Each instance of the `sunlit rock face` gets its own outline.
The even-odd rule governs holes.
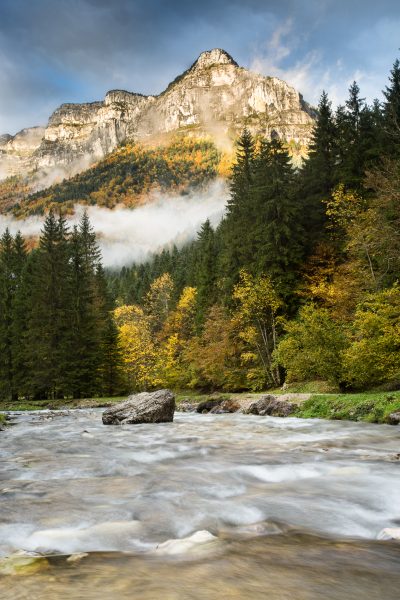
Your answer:
[[[41,145],[45,132],[45,127],[33,127],[24,129],[19,132],[14,136],[6,134],[0,136],[0,178],[10,175],[30,170],[34,166],[35,162],[33,158],[35,152]]]
[[[26,130],[13,137],[3,135],[0,139],[0,174],[22,172],[28,169],[52,166],[70,167],[76,171],[80,163],[84,169],[89,163],[105,156],[119,144],[127,140],[141,140],[169,133],[184,132],[193,135],[211,134],[218,143],[227,144],[246,126],[254,133],[277,136],[288,141],[293,141],[306,146],[309,142],[314,120],[314,113],[296,90],[283,81],[251,72],[241,67],[224,50],[215,49],[202,53],[195,63],[184,73],[178,77],[159,96],[147,96],[120,90],[113,90],[107,93],[104,101],[82,104],[62,104],[51,116],[46,128],[34,128],[34,135],[25,135]]]

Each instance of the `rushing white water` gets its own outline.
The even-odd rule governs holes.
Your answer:
[[[188,537],[201,530],[209,531],[215,538],[200,533],[182,546],[184,553],[204,537],[209,554],[221,552],[226,545],[240,539],[289,539],[297,535],[316,535],[327,540],[362,544],[375,539],[384,527],[400,527],[400,430],[394,427],[352,423],[233,415],[200,415],[176,414],[174,424],[120,426],[102,426],[100,410],[53,413],[19,414],[16,425],[0,433],[0,554],[6,556],[18,550],[67,555],[82,552],[126,552],[145,557],[157,554],[157,547],[170,539]],[[168,554],[169,544],[160,547]],[[171,554],[180,554],[176,545]],[[383,542],[373,542],[379,548]]]

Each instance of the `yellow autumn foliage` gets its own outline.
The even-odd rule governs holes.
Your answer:
[[[145,390],[156,387],[162,383],[156,374],[156,366],[158,354],[152,335],[149,318],[139,306],[122,306],[115,309],[114,314],[115,321],[117,325],[119,334],[119,342],[121,350],[123,365],[123,371],[129,388],[133,390]]]

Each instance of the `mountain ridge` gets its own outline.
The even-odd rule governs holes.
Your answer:
[[[85,103],[62,103],[50,116],[46,127],[26,128],[14,136],[0,135],[0,175],[24,174],[30,170],[57,167],[63,169],[65,175],[69,176],[102,159],[120,144],[128,140],[145,141],[154,137],[183,132],[192,136],[211,135],[218,145],[229,145],[245,125],[253,133],[271,137],[272,133],[284,140],[307,146],[310,140],[315,114],[299,92],[282,80],[252,72],[240,66],[225,50],[216,48],[202,53],[189,68],[177,77],[158,95],[146,95],[125,90],[109,90],[103,100]]]

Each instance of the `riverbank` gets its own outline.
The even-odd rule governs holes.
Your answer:
[[[400,391],[386,392],[368,392],[352,394],[331,393],[327,394],[313,393],[287,393],[274,390],[273,395],[279,401],[293,405],[289,415],[301,418],[318,418],[334,420],[364,421],[374,423],[385,423],[396,424],[400,422]],[[29,411],[49,409],[54,410],[80,408],[87,408],[108,407],[123,400],[127,397],[107,397],[103,398],[46,400],[14,401],[0,403],[0,411]],[[216,402],[229,402],[233,408],[231,412],[247,412],[250,406],[268,393],[231,393],[204,394],[193,391],[184,391],[176,394],[177,410],[192,406],[194,411],[201,403]],[[5,418],[0,413],[0,426]]]
[[[274,391],[272,395],[285,406],[292,406],[287,416],[292,416],[300,418],[318,418],[334,420],[363,421],[373,423],[400,424],[400,391],[386,392],[370,392],[346,394],[338,393],[321,394],[311,393],[287,393]],[[202,395],[178,395],[178,401],[198,404],[214,398],[224,398],[224,401],[230,400],[239,404],[241,412],[249,412],[249,408],[263,397],[265,394],[226,394],[206,396]]]

